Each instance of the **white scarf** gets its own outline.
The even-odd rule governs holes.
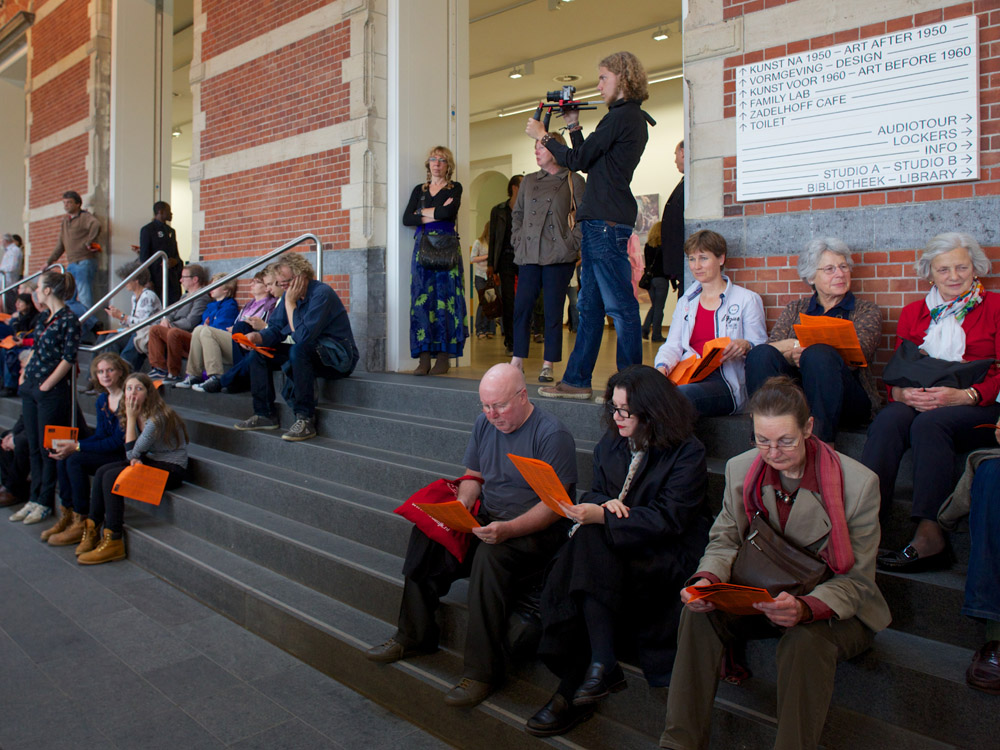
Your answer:
[[[935,321],[930,324],[920,348],[932,357],[944,360],[957,362],[963,361],[966,345],[966,334],[955,314],[962,308],[958,308],[946,311]],[[936,286],[933,286],[926,297],[926,304],[929,310],[933,310],[946,304]]]

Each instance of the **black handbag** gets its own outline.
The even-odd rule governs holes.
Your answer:
[[[758,512],[751,523],[731,569],[730,583],[766,589],[773,598],[783,590],[794,596],[806,595],[832,576],[832,571],[823,559],[797,546],[771,527]]]
[[[938,386],[965,389],[983,381],[995,361],[986,359],[967,362],[956,362],[934,358],[921,351],[916,343],[904,339],[896,350],[883,372],[883,382],[891,386],[918,388],[928,388]]]
[[[637,283],[638,287],[647,290],[651,289],[651,281],[653,277],[652,270],[648,267],[644,269],[644,271]]]
[[[421,233],[416,259],[418,264],[429,270],[436,271],[449,271],[461,262],[461,246],[459,236],[455,233],[428,233],[424,228]],[[420,208],[422,209],[425,203],[426,191],[422,191],[420,199]]]

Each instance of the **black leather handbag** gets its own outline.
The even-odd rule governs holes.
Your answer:
[[[885,368],[882,381],[891,386],[918,388],[928,388],[938,386],[965,389],[983,381],[995,361],[986,359],[967,362],[956,362],[934,358],[921,351],[916,343],[904,339]]]
[[[832,571],[823,559],[797,546],[771,527],[758,512],[750,525],[745,538],[731,569],[730,583],[766,589],[773,598],[783,590],[794,596],[806,595],[824,581],[832,576]]]
[[[417,253],[417,262],[423,267],[429,270],[440,271],[448,271],[455,267],[461,260],[460,240],[457,234],[430,234],[423,231]]]

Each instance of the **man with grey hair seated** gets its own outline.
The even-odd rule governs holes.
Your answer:
[[[523,372],[510,364],[492,366],[480,382],[479,393],[483,413],[476,419],[463,461],[468,478],[459,485],[458,498],[469,510],[480,500],[478,519],[482,526],[473,530],[474,538],[462,563],[415,527],[411,534],[403,569],[404,587],[397,631],[392,638],[366,652],[369,659],[383,664],[437,649],[439,633],[434,614],[440,599],[457,579],[469,577],[468,616],[462,680],[444,697],[447,705],[471,708],[489,696],[503,678],[504,658],[502,647],[509,606],[514,598],[518,582],[543,571],[567,536],[567,522],[543,504],[508,457],[508,453],[541,460],[551,465],[572,499],[577,479],[575,442],[569,430],[554,416],[534,406],[528,399]]]
[[[837,238],[813,239],[800,255],[797,268],[800,278],[813,289],[813,294],[790,303],[784,308],[771,332],[767,343],[750,350],[746,360],[746,382],[750,397],[772,376],[787,375],[800,382],[815,420],[814,435],[832,445],[839,427],[863,425],[869,421],[881,403],[871,367],[851,367],[833,347],[822,343],[802,348],[793,331],[802,314],[852,320],[866,361],[873,362],[881,337],[882,312],[874,302],[855,297],[851,290],[852,256],[846,244]]]

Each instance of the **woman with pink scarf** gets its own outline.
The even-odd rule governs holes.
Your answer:
[[[995,423],[1000,415],[1000,371],[994,364],[979,381],[967,387],[889,387],[889,405],[878,414],[871,426],[861,461],[879,476],[884,521],[894,499],[896,476],[901,458],[909,447],[913,453],[913,496],[911,518],[918,524],[910,543],[900,551],[890,551],[879,556],[878,567],[905,573],[949,567],[951,559],[944,534],[937,521],[938,511],[953,489],[956,455],[992,444],[992,433],[976,425]],[[925,299],[904,307],[897,326],[896,347],[909,340],[930,357],[955,363],[1000,359],[1000,295],[985,291],[979,277],[990,273],[991,263],[975,239],[964,233],[943,233],[931,239],[915,266],[918,274],[932,285]]]

